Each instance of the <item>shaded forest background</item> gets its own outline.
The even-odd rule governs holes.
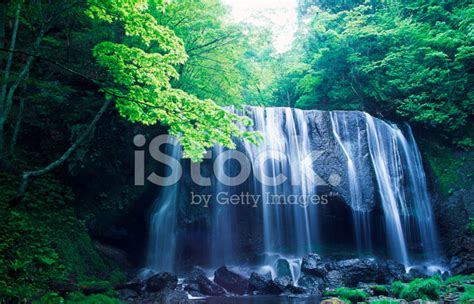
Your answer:
[[[27,1],[16,0],[0,4],[0,60],[1,64],[0,127],[0,297],[12,300],[37,297],[71,283],[86,286],[93,284],[111,284],[124,281],[128,272],[140,263],[140,241],[124,244],[138,253],[127,261],[114,247],[121,241],[120,223],[149,199],[154,190],[133,188],[133,135],[139,132],[152,135],[168,132],[179,137],[189,158],[199,160],[206,149],[217,143],[233,148],[232,135],[258,142],[258,135],[242,132],[237,126],[249,122],[225,111],[220,107],[232,105],[286,106],[306,109],[366,111],[377,117],[399,123],[408,122],[413,126],[440,201],[447,200],[460,189],[472,187],[472,174],[465,163],[472,162],[474,95],[474,6],[471,1],[396,0],[374,1],[300,0],[298,6],[299,24],[292,50],[279,54],[273,47],[272,28],[230,22],[229,9],[218,0],[140,1]],[[459,221],[460,231],[466,233],[467,222]],[[141,9],[144,2],[149,4],[145,14]],[[144,228],[132,222],[137,232]]]

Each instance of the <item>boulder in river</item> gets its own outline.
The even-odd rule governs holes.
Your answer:
[[[336,263],[337,270],[342,274],[343,278],[343,282],[345,287],[356,287],[360,282],[364,282],[368,283],[372,282],[379,283],[386,283],[386,266],[379,263],[376,259],[370,258],[355,258],[353,259],[342,260]]]
[[[173,290],[177,287],[178,281],[178,280],[177,276],[167,272],[163,272],[152,276],[146,280],[146,284],[145,282],[147,292],[158,292],[166,288]]]
[[[337,270],[330,270],[325,278],[325,284],[327,288],[331,289],[335,289],[341,287],[343,287],[345,285],[343,273],[341,271]]]
[[[277,277],[273,282],[283,291],[288,287],[293,285],[293,281],[291,277],[292,276],[280,276],[282,277]]]
[[[220,286],[215,283],[204,276],[199,276],[197,279],[197,283],[199,287],[199,290],[202,294],[210,296],[216,296],[223,295],[226,293],[224,289]]]
[[[321,262],[321,258],[319,255],[315,254],[310,254],[304,257],[303,256],[301,267],[301,272],[310,275],[318,277],[323,277],[327,275],[328,271],[326,267],[325,263]]]
[[[319,294],[324,290],[324,286],[325,286],[323,279],[321,278],[309,275],[302,275],[298,280],[298,286],[305,288],[306,292],[306,293],[314,295]]]
[[[214,282],[218,284],[230,292],[241,295],[246,293],[248,289],[249,281],[246,277],[236,271],[230,269],[226,266],[222,266],[214,272]]]
[[[404,281],[406,280],[406,275],[405,266],[402,264],[396,261],[392,260],[388,260],[386,261],[387,273],[387,282],[391,282],[395,280]]]
[[[282,290],[272,281],[271,274],[265,275],[260,274],[253,272],[250,277],[249,282],[249,286],[248,288],[249,294],[256,295],[277,295],[282,293]]]
[[[290,264],[287,259],[282,258],[278,258],[275,263],[276,275],[278,277],[282,277],[287,276],[292,277]]]
[[[411,268],[410,269],[406,275],[406,281],[411,281],[417,278],[427,278],[428,276],[426,273],[429,271],[425,268],[416,266]]]
[[[207,278],[205,271],[202,268],[195,266],[192,270],[189,275],[184,281],[185,286],[185,290],[197,295],[199,294],[203,295],[212,296],[218,296],[226,294],[226,290],[214,282]]]

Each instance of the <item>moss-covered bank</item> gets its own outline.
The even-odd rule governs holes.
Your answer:
[[[472,303],[474,300],[474,275],[457,276],[442,280],[440,276],[436,275],[425,279],[416,279],[408,283],[403,283],[397,280],[388,286],[380,285],[369,286],[362,288],[353,289],[347,288],[339,288],[335,290],[328,291],[324,293],[324,297],[336,297],[347,303],[354,303],[365,302],[381,304],[398,303],[405,301],[413,301],[417,300],[462,303]]]
[[[22,201],[17,206],[11,206],[12,200],[15,196],[18,185],[15,178],[5,174],[0,174],[0,197],[0,300],[14,302],[39,298],[49,291],[59,291],[66,286],[76,285],[78,286],[104,280],[112,283],[125,280],[123,272],[113,263],[100,256],[94,248],[93,243],[86,230],[84,221],[79,220],[74,211],[73,205],[74,195],[69,188],[52,177],[45,177],[35,181]]]

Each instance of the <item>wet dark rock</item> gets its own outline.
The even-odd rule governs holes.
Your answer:
[[[271,274],[266,275],[259,274],[255,272],[251,274],[249,281],[249,294],[258,295],[266,295],[270,294],[277,295],[282,293],[282,289],[280,288],[272,281]]]
[[[286,292],[291,294],[298,295],[307,294],[307,290],[304,288],[300,286],[299,286],[290,285],[286,287]]]
[[[440,176],[432,174],[431,179],[434,185],[436,201],[434,205],[434,212],[436,216],[437,228],[439,232],[441,246],[444,250],[444,254],[450,260],[450,270],[452,275],[468,274],[474,272],[474,238],[474,234],[468,230],[469,219],[474,217],[474,188],[473,177],[465,172],[473,172],[474,168],[474,152],[465,152],[457,151],[450,156],[454,159],[463,160],[457,170],[457,183],[449,185],[451,193],[447,196],[436,186]]]
[[[145,286],[144,282],[142,281],[133,281],[129,282],[115,285],[114,288],[114,289],[118,291],[123,290],[130,290],[140,293],[144,290]]]
[[[152,276],[146,280],[146,291],[149,292],[158,292],[166,288],[173,290],[177,287],[178,280],[177,276],[167,272],[163,272]]]
[[[224,289],[223,288],[207,278],[207,277],[200,275],[199,275],[196,280],[199,288],[199,290],[202,294],[212,296],[216,296],[223,295],[226,293]]]
[[[422,267],[414,267],[410,269],[406,275],[406,281],[411,281],[418,278],[426,278],[428,277],[427,273],[427,269]]]
[[[194,279],[198,277],[199,276],[205,276],[206,278],[206,273],[204,269],[198,266],[193,266],[193,267],[190,272],[188,276],[188,278]]]
[[[322,278],[312,276],[308,275],[304,275],[298,279],[298,286],[305,288],[307,293],[312,295],[319,294],[324,290],[324,282]]]
[[[128,289],[122,289],[117,291],[118,295],[119,298],[125,301],[128,301],[132,299],[138,298],[140,295],[141,294],[135,291],[136,290]]]
[[[242,295],[245,294],[248,289],[249,280],[241,274],[228,268],[227,266],[223,266],[215,271],[214,276],[214,282],[218,284],[230,292]]]
[[[455,256],[451,258],[450,263],[450,268],[453,275],[466,275],[474,273],[474,253],[470,253],[472,254],[467,254],[460,256]],[[470,245],[471,246],[471,252],[474,247],[474,242],[473,238]]]
[[[343,273],[341,271],[337,270],[330,270],[325,278],[325,284],[327,288],[331,289],[335,289],[341,287],[343,287],[345,285]]]
[[[206,296],[200,292],[200,289],[198,284],[197,283],[193,283],[189,282],[184,285],[184,291],[188,292],[191,295],[195,297],[201,297]]]
[[[272,281],[277,285],[275,286],[277,286],[283,291],[289,286],[293,285],[293,281],[291,277],[292,276],[281,276],[283,277],[278,277]]]
[[[450,276],[450,275],[448,271],[443,271],[445,272],[441,272],[441,278],[443,281],[447,280]]]
[[[406,279],[406,275],[405,266],[402,264],[396,261],[392,260],[387,260],[386,262],[387,274],[387,278],[388,282],[391,282],[395,280],[405,281]]]
[[[214,282],[207,278],[205,271],[202,268],[195,266],[191,271],[187,277],[183,282],[185,286],[185,290],[191,293],[196,296],[200,295],[214,296],[218,296],[226,294],[226,290]]]
[[[301,267],[301,272],[307,274],[318,277],[323,277],[327,275],[328,271],[325,264],[321,262],[321,258],[319,255],[315,254],[310,254],[304,257],[303,256]]]
[[[150,297],[154,300],[150,303],[169,304],[187,304],[192,302],[188,299],[188,298],[187,294],[183,291],[172,290],[167,288],[166,287],[163,291]],[[142,302],[139,303],[148,303],[144,301]]]
[[[132,267],[132,265],[128,259],[127,254],[125,251],[118,248],[95,241],[94,244],[94,248],[102,254],[112,260],[119,264],[124,269],[128,269],[129,271]]]
[[[345,287],[353,287],[357,286],[361,282],[365,282],[386,283],[386,278],[385,267],[381,267],[378,261],[372,258],[363,258],[359,259],[353,259],[343,260],[336,263],[338,269],[343,277],[342,281],[343,281]]]
[[[290,265],[287,259],[280,258],[275,262],[276,270],[276,275],[277,277],[292,276],[291,271]]]
[[[146,292],[137,297],[122,298],[126,303],[135,304],[187,304],[191,303],[187,296],[186,292],[179,290],[174,290],[167,288],[165,288],[158,292]]]

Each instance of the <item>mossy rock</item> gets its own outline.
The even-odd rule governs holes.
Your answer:
[[[364,291],[360,289],[340,288],[338,288],[332,291],[328,291],[324,293],[325,296],[329,296],[336,297],[342,299],[346,302],[354,303],[361,302],[368,298],[369,298],[369,294]]]
[[[368,289],[371,290],[374,296],[388,296],[389,294],[389,290],[387,286],[383,285],[370,285],[369,284]]]
[[[320,302],[320,304],[346,304],[346,302],[338,298],[328,298],[330,299],[325,299]]]

